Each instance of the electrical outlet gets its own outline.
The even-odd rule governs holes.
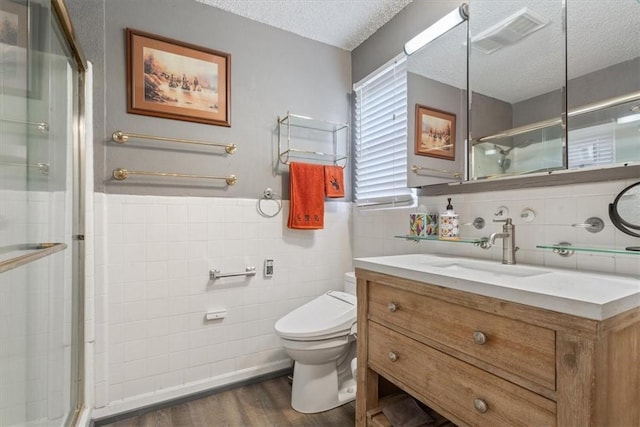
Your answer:
[[[264,266],[264,275],[265,277],[269,277],[273,276],[274,268],[274,263],[273,259],[265,259]]]

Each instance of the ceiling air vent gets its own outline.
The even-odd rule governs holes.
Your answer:
[[[472,42],[472,47],[486,54],[490,54],[506,46],[514,44],[525,37],[546,26],[548,22],[538,14],[525,7],[497,24],[480,33],[476,36],[471,38]]]

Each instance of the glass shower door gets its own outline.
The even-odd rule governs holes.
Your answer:
[[[76,161],[77,162],[80,73],[48,0],[0,0],[0,426],[34,425],[60,426],[70,424],[78,405],[80,298],[80,262],[73,237],[79,226]]]

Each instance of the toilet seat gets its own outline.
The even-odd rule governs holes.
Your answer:
[[[347,293],[338,291],[329,291],[286,315],[276,322],[275,328],[280,337],[290,340],[311,341],[329,339],[340,336],[349,335],[353,324],[356,322],[356,296]]]

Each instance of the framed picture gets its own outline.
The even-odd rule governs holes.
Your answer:
[[[0,74],[2,78],[3,91],[8,94],[35,98],[39,97],[39,77],[40,77],[38,57],[30,52],[38,50],[40,45],[39,34],[39,6],[34,3],[29,6],[26,2],[20,2],[8,0],[0,0],[0,59]]]
[[[229,54],[126,28],[127,48],[127,112],[137,114],[230,127],[230,69],[231,55]]]
[[[415,115],[416,130],[415,137],[415,154],[450,160],[455,160],[455,141],[456,118],[455,114],[450,113],[428,107],[422,105],[416,104]]]

